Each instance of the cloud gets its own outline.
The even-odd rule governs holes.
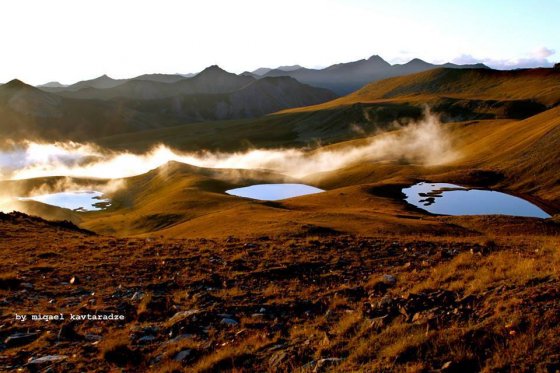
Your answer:
[[[469,54],[464,54],[452,60],[452,62],[459,64],[469,64],[482,63],[492,68],[497,69],[504,70],[524,68],[549,67],[552,67],[554,63],[548,60],[549,57],[555,55],[556,51],[552,49],[542,46],[528,53],[521,57],[508,59],[484,58],[475,57]]]
[[[544,47],[540,47],[533,51],[532,55],[536,58],[544,59],[549,57],[555,54],[556,53],[555,50]]]
[[[17,157],[0,152],[0,159],[4,159],[4,165],[0,167],[0,176],[6,179],[23,179],[53,176],[61,176],[91,178],[110,178],[115,179],[139,175],[161,166],[170,161],[175,161],[200,167],[236,169],[263,169],[298,178],[317,173],[336,170],[360,162],[369,162],[406,159],[410,162],[430,165],[444,163],[455,157],[445,129],[436,117],[427,113],[424,120],[402,127],[398,130],[372,136],[360,145],[349,147],[320,148],[314,151],[306,151],[299,149],[255,149],[243,152],[228,153],[210,152],[184,153],[161,144],[145,154],[135,154],[127,152],[113,152],[91,145],[72,143],[62,143],[48,144],[26,143],[19,148],[11,151],[16,153]],[[8,161],[17,159],[16,163],[8,165]]]

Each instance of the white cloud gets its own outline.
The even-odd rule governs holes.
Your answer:
[[[358,162],[405,159],[419,164],[442,164],[454,159],[457,155],[452,148],[446,129],[434,115],[427,114],[424,120],[387,133],[381,133],[370,138],[359,146],[348,148],[323,149],[309,152],[298,149],[255,149],[244,152],[228,153],[201,152],[197,153],[183,153],[161,145],[142,155],[127,152],[113,153],[93,145],[70,143],[40,144],[29,142],[7,154],[0,153],[0,160],[4,158],[4,165],[0,164],[0,177],[7,179],[23,179],[53,176],[62,176],[92,178],[121,178],[142,174],[159,167],[170,161],[175,161],[201,167],[237,169],[265,169],[295,177],[302,177],[316,173],[335,170]],[[16,158],[10,153],[16,153]]]
[[[545,59],[555,54],[556,53],[555,50],[547,48],[543,46],[543,47],[538,48],[535,50],[532,53],[535,58]]]
[[[528,53],[521,57],[503,59],[487,57],[480,58],[469,54],[464,54],[453,59],[452,62],[459,64],[466,64],[483,63],[491,68],[500,69],[536,68],[537,67],[550,67],[555,63],[549,60],[550,57],[555,55],[556,51],[552,49],[542,46]]]

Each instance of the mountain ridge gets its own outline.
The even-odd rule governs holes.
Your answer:
[[[488,69],[489,67],[481,63],[460,65],[448,62],[444,64],[435,64],[416,58],[401,64],[390,64],[380,56],[375,54],[366,59],[362,59],[354,61],[338,63],[319,69],[307,68],[300,65],[287,65],[274,68],[263,67],[238,74],[238,76],[247,76],[257,79],[273,76],[290,76],[305,84],[328,89],[340,95],[344,95],[354,91],[369,83],[391,77],[405,75],[412,73],[419,72],[439,67],[444,67],[460,69],[465,68],[475,68]],[[113,79],[105,75],[92,79],[81,81],[67,86],[49,83],[36,86],[41,89],[56,93],[68,91],[76,91],[86,88],[108,89],[132,81],[143,80],[164,83],[175,83],[217,70],[223,70],[217,65],[212,65],[195,74],[145,74],[127,79]]]

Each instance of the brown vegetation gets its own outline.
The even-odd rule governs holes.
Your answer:
[[[2,369],[33,368],[29,359],[52,355],[65,356],[51,367],[57,371],[84,370],[109,371],[117,366],[129,371],[297,371],[419,371],[441,369],[445,371],[559,369],[558,290],[560,283],[559,226],[551,223],[547,234],[528,235],[516,228],[491,229],[513,220],[529,228],[535,219],[500,218],[500,225],[474,219],[439,218],[456,227],[438,237],[413,231],[397,236],[387,233],[368,236],[340,234],[311,236],[303,229],[268,237],[246,236],[217,239],[191,239],[117,238],[87,235],[72,228],[59,228],[42,221],[15,214],[2,218],[1,271],[18,268],[2,278],[14,286],[0,289],[2,303],[1,334],[3,342],[20,332],[35,334],[21,345],[3,345]],[[53,313],[102,315],[114,312],[125,315],[125,321],[15,321],[14,314]],[[21,234],[43,237],[39,246],[20,240]],[[80,281],[71,284],[72,276]]]

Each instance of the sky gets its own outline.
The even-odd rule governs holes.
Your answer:
[[[462,63],[482,62],[494,68],[505,69],[523,67],[548,66],[560,60],[560,0],[378,0],[284,0],[275,2],[259,0],[160,0],[156,1],[136,0],[1,0],[0,5],[0,83],[18,78],[32,85],[53,81],[68,84],[106,74],[114,78],[126,78],[148,73],[195,73],[213,64],[237,73],[262,67],[299,64],[311,68],[325,67],[332,64],[357,60],[376,54],[393,63],[402,63],[416,57],[435,63],[451,62]]]

